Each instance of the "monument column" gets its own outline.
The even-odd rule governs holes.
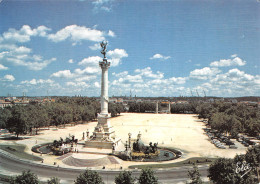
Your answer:
[[[105,57],[102,62],[99,62],[99,66],[100,66],[102,70],[101,87],[101,113],[99,113],[103,115],[108,114],[108,100],[109,102],[108,93],[108,69],[110,66],[110,62],[107,62],[107,60]]]
[[[111,115],[108,112],[108,104],[109,100],[108,93],[108,70],[110,66],[110,62],[107,61],[106,54],[106,50],[107,42],[102,41],[104,42],[99,43],[102,49],[100,53],[104,55],[103,60],[99,62],[99,65],[102,71],[101,82],[101,94],[100,98],[101,106],[101,112],[97,115],[98,123],[94,130],[93,135],[90,139],[85,142],[85,146],[88,147],[96,148],[109,149],[113,149],[113,152],[116,148],[116,146],[121,140],[121,139],[115,137],[115,132],[110,124],[110,119]]]

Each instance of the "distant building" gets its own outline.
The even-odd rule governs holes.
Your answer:
[[[189,102],[187,101],[177,101],[177,104],[189,104]]]
[[[4,108],[10,106],[14,105],[10,102],[7,102],[3,100],[0,100],[0,108]]]
[[[118,102],[117,101],[117,98],[109,98],[109,102],[114,103]]]
[[[237,99],[231,99],[231,102],[234,103],[238,103]]]
[[[123,103],[123,98],[118,98],[117,101],[117,103]]]

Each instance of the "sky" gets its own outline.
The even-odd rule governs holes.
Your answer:
[[[260,0],[254,0],[116,0],[0,0],[0,96],[22,96],[25,92],[26,96],[100,96],[101,69],[98,64],[102,59],[100,44],[104,39],[108,42],[107,51],[107,57],[111,65],[109,69],[109,96],[128,96],[132,93],[138,97],[170,97],[198,95],[203,96],[235,97],[244,96],[260,96]]]

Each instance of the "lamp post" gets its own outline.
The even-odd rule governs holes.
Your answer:
[[[128,134],[129,138],[128,143],[129,141],[129,147],[131,150],[131,135],[133,134],[129,133]]]

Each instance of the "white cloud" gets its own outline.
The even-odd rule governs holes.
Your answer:
[[[259,95],[260,85],[260,76],[258,75],[253,76],[253,75],[248,74],[236,68],[234,68],[225,73],[221,73],[212,78],[207,82],[201,85],[204,90],[205,88],[208,93],[209,91],[211,95],[222,96],[232,96],[253,95]]]
[[[75,74],[81,75],[86,74],[97,74],[99,72],[99,68],[97,67],[86,67],[86,68],[82,70],[80,69],[75,69]]]
[[[173,78],[169,78],[170,83],[177,84],[182,84],[186,83],[186,78],[184,77],[171,77]]]
[[[3,52],[1,52],[0,55],[0,59],[2,59],[7,55],[10,53],[6,51]]]
[[[143,82],[142,76],[140,75],[127,75],[123,77],[120,77],[118,80],[114,80],[112,83],[112,85],[116,85],[120,86],[122,84],[136,83],[140,83]]]
[[[215,68],[213,68],[205,67],[201,69],[196,69],[190,72],[190,78],[200,80],[205,80],[211,78],[211,77],[217,75],[215,74],[222,72],[219,69]]]
[[[172,93],[178,92],[177,88],[181,89],[182,86],[178,86],[186,83],[186,77],[178,77],[164,78],[164,74],[163,73],[159,71],[155,72],[152,71],[150,67],[145,68],[141,69],[137,69],[133,72],[137,74],[135,75],[130,75],[127,70],[120,73],[112,73],[113,76],[118,78],[112,82],[111,85],[111,89],[112,93],[123,94],[128,94],[130,89],[136,93],[138,93],[142,95],[142,96],[146,96],[146,94],[150,96],[159,96],[168,95]],[[120,86],[120,88],[117,87]]]
[[[88,76],[84,76],[76,78],[75,81],[79,82],[84,81],[89,81],[95,79],[96,79],[97,76],[93,75],[86,75]]]
[[[135,72],[137,73],[141,73],[139,74],[145,77],[154,78],[160,79],[164,77],[164,74],[161,72],[157,71],[156,74],[153,73],[150,67],[146,67],[148,68],[140,69],[136,69]]]
[[[105,11],[106,12],[110,12],[112,9],[111,1],[112,2],[115,0],[95,0],[92,2],[94,6],[94,12],[96,12],[96,13],[100,11],[101,10]]]
[[[111,11],[111,7],[101,6],[100,9],[106,11],[106,12],[110,12]]]
[[[115,33],[113,31],[109,30],[108,32],[108,36],[113,37],[115,37]]]
[[[37,85],[40,84],[52,84],[55,82],[53,80],[49,79],[46,80],[42,79],[36,80],[38,79],[33,79],[29,81],[28,80],[22,81],[21,84]]]
[[[10,81],[11,82],[15,80],[15,77],[12,75],[5,75],[3,79],[1,80],[6,81]]]
[[[148,85],[152,84],[152,85],[156,84],[158,88],[158,86],[159,85],[160,87],[159,88],[163,88],[162,87],[166,88],[171,86],[172,85],[178,85],[186,83],[186,78],[184,77],[172,77],[168,79],[160,79],[160,78],[148,81],[147,84],[150,84]]]
[[[215,67],[221,67],[236,66],[244,66],[246,63],[247,62],[238,57],[237,56],[235,53],[234,55],[230,56],[233,58],[229,59],[222,59],[219,61],[215,61],[211,63],[210,62],[210,66]]]
[[[101,44],[97,43],[91,46],[88,47],[92,50],[97,50],[101,49],[100,45]]]
[[[101,87],[99,82],[95,82],[94,85],[96,88],[100,88]]]
[[[27,54],[31,52],[31,49],[23,46],[21,46],[19,47],[14,49],[13,52],[19,54]]]
[[[172,57],[168,56],[164,56],[160,54],[156,54],[151,57],[150,58],[151,60],[156,59],[166,60]]]
[[[32,29],[29,25],[25,25],[19,30],[18,30],[11,28],[6,32],[3,33],[2,38],[2,42],[21,42],[21,43],[30,41],[30,38],[33,36],[39,36],[44,37],[48,34],[46,33],[52,29],[50,29],[44,26],[40,26],[34,29]]]
[[[59,71],[52,74],[51,77],[64,78],[71,78],[75,76],[70,72],[72,71],[69,70],[62,70],[64,71]]]
[[[73,59],[69,59],[68,62],[69,63],[71,64],[75,62],[74,61]]]
[[[33,58],[40,59],[36,56],[37,57],[31,57],[31,58],[26,55],[24,55],[24,58],[18,58],[21,57],[21,54],[20,56],[12,58],[13,57],[6,58],[6,60],[14,64],[15,65],[19,66],[23,66],[27,67],[31,70],[37,70],[35,71],[41,70],[49,65],[51,62],[56,61],[56,58],[48,59],[50,60],[45,60],[41,62],[26,61],[26,59],[33,60]]]
[[[84,81],[88,81],[92,80],[96,78],[100,71],[98,67],[94,67],[90,66],[83,69],[78,68],[74,70],[74,72],[69,71],[71,70],[64,70],[53,73],[51,76],[52,77],[60,78],[73,79],[78,82]]]
[[[111,50],[107,52],[107,56],[111,57],[109,58],[112,58],[107,61],[111,62],[111,66],[118,66],[121,62],[122,58],[127,57],[128,57],[128,56],[127,52],[123,49],[119,49],[117,48],[112,51]]]
[[[86,88],[90,86],[85,82],[66,82],[66,85],[69,86],[77,87]]]
[[[28,48],[24,46],[18,46],[14,44],[5,44],[1,45],[0,43],[0,51],[3,50],[0,53],[0,59],[3,59],[17,66],[23,66],[27,67],[31,70],[41,70],[46,67],[51,63],[56,60],[56,58],[52,58],[48,60],[43,60],[42,56],[36,55],[32,55],[32,49]]]
[[[127,75],[128,75],[128,71],[122,71],[124,72],[116,73],[115,72],[113,73],[111,74],[117,77],[123,77]]]
[[[0,70],[7,70],[9,68],[4,66],[5,65],[0,64]]]
[[[95,42],[99,42],[105,40],[105,36],[108,35],[108,36],[112,36],[112,34],[110,30],[110,34],[106,34],[105,32],[98,30],[90,28],[84,27],[86,26],[71,25],[70,26],[66,26],[66,27],[58,31],[54,34],[50,34],[48,35],[48,39],[52,40],[54,42],[59,42],[69,39],[75,43],[79,42],[83,40],[86,40]]]
[[[102,5],[102,4],[111,2],[114,0],[94,0],[93,3],[93,4],[98,5]]]
[[[233,58],[237,57],[237,54],[233,54],[232,56],[231,54],[231,58]]]
[[[18,47],[14,44],[12,44],[8,43],[8,44],[0,44],[0,49],[3,50],[13,50],[17,48]],[[1,43],[1,40],[0,42]]]
[[[77,64],[82,65],[89,66],[89,65],[98,67],[99,66],[99,62],[102,61],[102,58],[98,56],[90,56],[92,57],[85,58]]]

